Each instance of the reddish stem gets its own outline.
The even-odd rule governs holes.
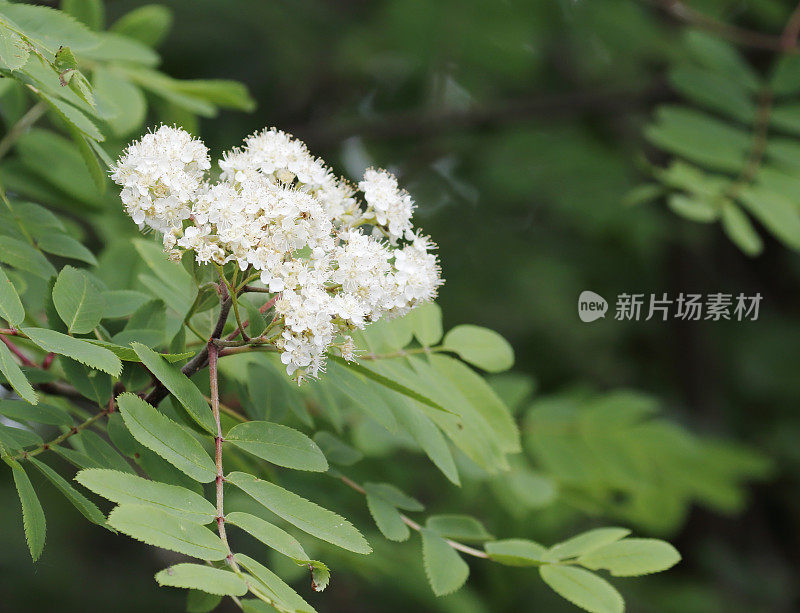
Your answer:
[[[280,295],[276,295],[259,308],[259,312],[263,314],[267,312],[275,303]],[[229,341],[237,338],[240,334],[240,330],[238,329],[233,332],[227,336],[225,340]],[[249,319],[242,322],[242,327],[246,327],[249,323]]]
[[[40,366],[34,362],[24,355],[18,347],[8,339],[4,336],[0,334],[0,339],[19,360],[25,366],[38,368]]]

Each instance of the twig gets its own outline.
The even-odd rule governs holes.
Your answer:
[[[5,136],[0,141],[0,160],[4,157],[23,134],[43,116],[49,106],[44,102],[39,102],[28,110],[9,130]]]
[[[51,447],[56,446],[90,426],[98,420],[109,413],[109,409],[105,409],[100,412],[90,417],[76,426],[73,426],[66,432],[48,442],[42,444],[31,450],[21,452],[12,459],[23,460],[35,456],[51,448]]]
[[[20,361],[24,366],[33,367],[39,368],[39,365],[31,360],[21,352],[21,351],[16,345],[3,335],[0,335],[0,339],[9,349]]]
[[[259,312],[262,314],[266,313],[275,303],[279,299],[279,294],[278,294],[272,298],[259,308]],[[228,335],[225,340],[227,341],[231,341],[235,339],[239,336],[239,330],[237,330]],[[244,321],[242,325],[245,326],[249,325],[249,319]]]
[[[433,112],[410,111],[384,114],[379,118],[372,120],[358,119],[336,125],[328,121],[297,127],[292,131],[318,149],[328,147],[354,136],[361,136],[372,139],[411,138],[422,138],[435,136],[455,130],[491,127],[542,117],[568,116],[584,112],[622,114],[665,97],[670,92],[665,84],[658,83],[640,90],[604,92],[569,92],[516,100],[503,101],[493,106],[479,106],[461,110],[448,110]]]
[[[445,542],[454,549],[471,556],[484,559],[490,558],[485,551],[473,548],[453,540],[444,538]],[[345,476],[340,474],[339,477],[341,481],[351,488],[365,496],[367,491],[359,484]],[[418,532],[422,531],[422,526],[402,513],[400,515],[403,522],[409,527]]]
[[[781,39],[782,50],[786,52],[796,51],[798,46],[798,36],[800,36],[800,2],[794,10],[786,24]]]
[[[654,4],[660,7],[675,18],[714,33],[733,42],[751,47],[773,51],[786,51],[782,37],[763,33],[743,28],[726,23],[707,16],[688,6],[680,0],[649,0]]]

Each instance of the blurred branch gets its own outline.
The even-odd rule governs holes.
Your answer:
[[[574,92],[501,102],[494,105],[455,110],[451,109],[435,112],[409,111],[383,114],[373,119],[358,119],[336,124],[327,119],[322,122],[299,126],[291,130],[295,135],[319,148],[329,147],[356,135],[371,139],[431,137],[454,130],[479,129],[534,119],[551,119],[555,117],[567,117],[586,112],[609,114],[622,114],[650,104],[666,96],[669,90],[664,84],[657,84],[638,91],[592,92]]]
[[[767,34],[739,27],[710,17],[701,13],[690,7],[680,0],[648,0],[648,2],[660,8],[675,18],[716,34],[733,42],[756,48],[774,51],[796,51],[796,35],[793,44],[787,47],[782,36]]]

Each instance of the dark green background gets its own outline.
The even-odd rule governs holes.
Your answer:
[[[509,339],[517,352],[516,370],[536,376],[543,395],[581,386],[602,390],[628,386],[661,397],[669,415],[697,432],[726,436],[759,449],[775,462],[772,479],[753,487],[748,510],[732,518],[695,508],[680,531],[667,537],[683,552],[685,561],[664,576],[616,582],[634,612],[797,611],[800,538],[800,426],[797,407],[800,361],[798,317],[800,257],[768,238],[764,255],[752,261],[740,253],[715,226],[702,226],[677,218],[660,203],[627,207],[624,195],[640,181],[640,155],[659,160],[640,135],[656,103],[674,98],[663,76],[671,61],[681,56],[682,25],[645,3],[628,0],[574,0],[212,1],[185,0],[168,3],[175,15],[174,29],[161,47],[164,71],[178,78],[231,78],[246,82],[259,106],[253,114],[227,112],[201,123],[200,133],[217,155],[257,129],[274,125],[295,133],[343,174],[354,178],[369,164],[394,170],[418,202],[417,222],[438,241],[446,283],[440,297],[447,327],[466,322],[493,327]],[[0,530],[0,580],[4,611],[182,610],[182,597],[175,591],[156,589],[151,574],[166,565],[162,555],[88,525],[50,489],[41,488],[49,524],[46,553],[35,568],[28,560],[21,529]],[[315,596],[303,580],[295,586],[321,611],[576,611],[546,591],[534,573],[474,563],[468,589],[437,602],[425,585],[416,546],[377,542],[378,552],[408,563],[412,578],[397,579],[388,567],[352,556],[329,559],[335,569],[330,591]],[[613,301],[619,293],[760,292],[764,297],[758,322],[617,322],[611,317],[586,325],[576,317],[577,295],[588,288]],[[535,534],[548,543],[559,537],[545,511],[516,521],[451,488],[450,500],[441,500],[442,477],[427,468],[409,478],[410,467],[426,465],[384,459],[384,479],[416,483],[417,493],[438,495],[437,511],[472,511],[499,535]],[[692,3],[694,7],[756,29],[778,33],[795,3],[773,0]],[[19,522],[17,504],[6,484],[0,518],[7,527]],[[108,2],[109,22],[141,2]],[[345,491],[329,505],[344,512],[352,502]],[[767,65],[768,53],[746,52],[757,68]]]

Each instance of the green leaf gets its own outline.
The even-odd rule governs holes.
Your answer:
[[[133,437],[141,444],[155,452],[190,477],[202,483],[210,482],[216,479],[216,468],[213,461],[196,439],[175,422],[161,414],[153,407],[132,393],[124,393],[116,398],[125,423]]]
[[[253,421],[236,425],[226,434],[225,441],[230,443],[260,458],[277,465],[299,470],[318,471],[322,472],[328,470],[328,462],[319,447],[306,435],[294,429],[278,424],[259,421]]]
[[[215,609],[221,602],[223,596],[211,594],[201,591],[190,589],[187,594],[186,609],[187,613],[209,613]]]
[[[669,543],[657,539],[635,538],[628,538],[597,548],[579,557],[578,562],[589,569],[594,570],[602,569],[607,570],[614,576],[635,576],[659,572],[669,569],[680,561],[681,557],[677,550]]]
[[[134,9],[117,20],[109,29],[124,36],[135,39],[142,43],[151,47],[156,47],[168,33],[172,25],[172,11],[163,5],[150,4]]]
[[[394,485],[383,483],[377,483],[368,482],[363,484],[363,486],[366,492],[382,498],[397,508],[409,511],[423,511],[424,507],[419,501],[407,495]]]
[[[110,63],[119,62],[127,64],[138,64],[144,66],[156,66],[160,61],[159,55],[149,47],[135,40],[110,32],[98,33],[99,44],[80,54],[87,59]]]
[[[40,404],[34,405],[24,401],[18,400],[0,400],[0,414],[16,421],[27,421],[56,426],[72,426],[72,419],[69,414],[65,410],[58,407],[44,404]]]
[[[774,235],[792,249],[800,249],[800,210],[798,210],[797,204],[788,198],[762,187],[743,187],[739,193],[739,199],[747,210],[757,219]]]
[[[552,546],[548,551],[548,558],[552,560],[561,560],[574,557],[585,554],[593,550],[617,541],[626,537],[631,532],[628,529],[612,527],[594,529],[580,534],[565,541]]]
[[[363,458],[363,454],[358,450],[342,441],[331,433],[323,431],[319,431],[314,436],[314,440],[321,449],[329,462],[343,466],[350,466],[358,462]]]
[[[130,290],[112,290],[104,293],[104,297],[106,302],[106,309],[103,316],[105,318],[121,318],[129,316],[151,299],[148,295],[138,291]]]
[[[89,208],[98,209],[103,206],[103,199],[95,183],[80,154],[76,149],[73,142],[53,132],[33,127],[17,141],[17,151],[25,167],[65,194],[80,202],[81,209]],[[60,206],[65,206],[58,201],[54,202]]]
[[[685,29],[685,44],[687,49],[692,55],[695,62],[716,72],[726,75],[733,81],[744,84],[751,92],[761,91],[762,85],[758,75],[737,50],[736,47],[717,36],[695,29]]]
[[[49,105],[53,113],[70,127],[78,131],[79,133],[96,141],[104,141],[104,136],[95,123],[80,110],[68,103],[48,94],[41,90],[39,94]]]
[[[240,553],[236,553],[233,558],[250,573],[256,579],[263,584],[267,592],[274,594],[278,602],[285,607],[298,613],[315,613],[315,609],[307,603],[290,587],[271,571],[250,557]]]
[[[25,311],[18,294],[15,288],[1,267],[0,269],[0,316],[13,326],[19,326],[25,318]]]
[[[75,507],[87,520],[98,525],[106,527],[106,518],[96,505],[89,500],[49,466],[32,457],[27,460],[32,463]]]
[[[256,102],[250,95],[247,88],[243,83],[236,81],[214,79],[216,80],[175,80],[173,87],[175,91],[196,98],[207,101],[217,106],[249,112],[256,108]]]
[[[123,533],[147,544],[178,552],[204,560],[223,560],[227,555],[227,550],[219,537],[206,527],[168,513],[156,507],[126,503],[115,507],[108,516],[108,524]]]
[[[207,431],[212,434],[216,434],[216,427],[212,411],[202,393],[197,387],[179,368],[171,364],[155,351],[139,343],[133,342],[131,346],[141,361],[148,369],[170,392],[180,403],[194,420]]]
[[[508,539],[504,540],[487,542],[484,547],[486,552],[492,560],[505,565],[512,566],[537,566],[546,563],[545,555],[546,549],[541,545],[532,541],[520,539]]]
[[[373,550],[358,530],[353,527],[351,523],[339,515],[278,486],[241,472],[233,472],[227,476],[226,480],[241,489],[276,515],[311,535],[356,553],[368,554]]]
[[[574,604],[592,613],[622,613],[624,609],[624,601],[618,591],[605,580],[585,570],[569,566],[543,565],[540,569],[540,574],[545,583],[557,593]]]
[[[104,23],[104,5],[102,0],[62,0],[60,6],[62,11],[72,16],[77,20],[83,23],[93,30],[102,30]]]
[[[752,124],[756,114],[756,105],[748,90],[739,81],[714,71],[690,65],[686,65],[677,67],[670,72],[669,77],[672,86],[694,103],[706,108],[747,124]]]
[[[422,346],[430,347],[439,342],[443,335],[441,309],[438,304],[431,302],[420,305],[414,309],[406,317],[410,318],[414,335]]]
[[[508,342],[497,333],[489,329],[471,325],[460,325],[449,331],[444,338],[443,347],[458,354],[462,359],[489,372],[500,372],[511,368],[514,362],[513,350]]]
[[[96,258],[92,252],[75,239],[68,235],[61,233],[50,232],[37,238],[36,242],[38,247],[45,252],[81,261],[93,265],[97,264]]]
[[[147,111],[147,102],[141,89],[126,79],[122,73],[103,68],[99,68],[93,71],[94,87],[98,102],[105,102],[117,108],[118,112],[106,121],[116,136],[126,136],[137,130],[144,122]]]
[[[182,266],[168,260],[161,246],[151,241],[136,238],[133,242],[140,256],[164,286],[173,290],[163,297],[168,306],[182,315],[188,312],[197,294],[197,289],[192,278]]]
[[[469,574],[469,567],[455,550],[441,537],[433,531],[423,528],[421,532],[423,547],[423,560],[426,574],[434,593],[439,597],[457,591],[465,582]]]
[[[87,398],[94,401],[101,407],[107,406],[112,394],[113,384],[112,378],[108,375],[87,367],[80,363],[62,356],[60,362],[65,375],[68,381],[73,384],[80,393]]]
[[[53,289],[53,301],[59,315],[71,334],[82,334],[91,332],[100,322],[106,307],[104,298],[84,272],[70,266],[65,266],[59,274]]]
[[[117,356],[120,360],[140,363],[141,359],[132,348],[119,345],[110,342],[93,339],[85,339],[91,343],[107,349]],[[178,362],[194,355],[193,352],[178,353],[180,354],[162,353],[157,354],[170,363]]]
[[[120,375],[122,366],[118,357],[108,350],[81,339],[74,338],[52,330],[40,328],[21,328],[25,335],[34,343],[47,352],[51,352],[69,357],[88,366],[107,373],[115,377]]]
[[[0,21],[0,61],[11,71],[17,70],[26,64],[30,54],[29,47],[25,41],[17,34],[6,27]]]
[[[433,422],[413,401],[407,400],[406,407],[398,413],[398,418],[409,433],[435,465],[445,476],[449,481],[456,485],[460,484],[458,473],[452,453],[444,436],[441,431]]]
[[[45,541],[46,531],[46,523],[44,513],[41,505],[33,487],[24,469],[18,462],[11,460],[10,463],[14,481],[22,508],[23,522],[27,544],[33,560],[36,561],[42,553]]]
[[[394,541],[399,542],[407,540],[410,535],[409,529],[403,521],[401,515],[393,505],[383,498],[374,494],[368,492],[366,495],[366,500],[369,511],[382,534],[388,539]]]
[[[377,382],[386,387],[419,402],[435,409],[449,413],[453,413],[428,397],[415,391],[408,387],[381,374],[354,362],[347,362],[340,357],[331,355],[330,360],[339,364],[367,378]]]
[[[750,151],[751,137],[747,132],[702,112],[683,107],[660,106],[656,114],[656,121],[645,130],[646,138],[655,145],[669,152],[713,169],[734,172],[742,171]]]
[[[280,528],[260,518],[250,514],[241,512],[231,512],[226,515],[225,519],[227,523],[232,524],[247,532],[267,546],[296,561],[309,561],[310,559],[298,541],[288,533]]]
[[[106,467],[131,474],[135,474],[135,472],[122,455],[108,442],[95,432],[87,429],[82,431],[79,435],[71,440],[72,445],[81,449],[100,466]],[[74,444],[76,440],[80,445]]]
[[[188,563],[180,563],[163,570],[156,574],[155,579],[161,587],[166,586],[201,590],[208,593],[226,596],[242,596],[247,593],[248,588],[244,580],[231,571],[223,570],[203,565]]]
[[[793,54],[781,54],[775,65],[770,81],[770,88],[775,96],[780,96],[790,95],[800,92],[800,58]]]
[[[311,561],[312,589],[317,592],[323,592],[329,584],[331,575],[329,568],[324,563],[317,561]]]
[[[695,222],[706,223],[716,220],[719,216],[719,210],[710,202],[699,197],[691,197],[681,194],[672,194],[668,199],[668,205],[673,212]]]
[[[247,301],[242,301],[242,304],[246,307],[249,322],[248,327],[249,335],[254,338],[263,334],[266,328],[266,322],[258,307]]]
[[[721,220],[723,228],[727,236],[746,254],[752,256],[758,255],[763,250],[763,242],[745,213],[735,203],[726,203],[723,207],[721,213]]]
[[[35,433],[25,429],[7,426],[0,424],[0,442],[13,449],[21,449],[28,446],[41,445],[43,442],[40,436]]]
[[[17,394],[24,399],[32,404],[36,404],[38,400],[37,394],[17,363],[15,358],[5,343],[0,342],[0,371]]]
[[[484,379],[466,365],[448,356],[436,354],[430,356],[430,363],[437,373],[444,376],[456,389],[460,394],[475,410],[495,435],[495,439],[500,450],[506,453],[518,453],[521,449],[519,430],[508,408]],[[462,407],[462,415],[466,414]]]
[[[79,472],[75,478],[83,486],[101,496],[119,504],[130,503],[155,507],[177,517],[200,524],[208,524],[216,518],[216,510],[213,504],[198,494],[179,486],[153,481],[125,472],[107,469],[87,469]]]
[[[97,189],[100,193],[104,192],[107,186],[107,179],[106,170],[101,165],[95,153],[98,150],[102,150],[95,140],[88,137],[71,127],[69,129],[70,135]],[[95,144],[96,148],[91,147],[90,142]]]
[[[26,271],[46,280],[55,275],[56,271],[52,265],[44,256],[41,252],[25,242],[6,236],[0,236],[0,261],[22,271]]]
[[[494,538],[485,528],[481,522],[471,516],[463,515],[435,515],[429,517],[426,522],[426,527],[445,538],[450,538],[461,541],[476,542],[483,542]]]

